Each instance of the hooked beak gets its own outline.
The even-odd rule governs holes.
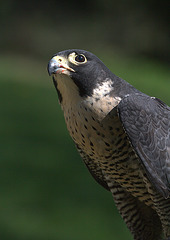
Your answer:
[[[64,57],[60,56],[56,56],[54,57],[49,61],[47,69],[48,69],[48,72],[50,76],[53,74],[69,74],[69,71],[76,72],[73,69],[68,66],[68,62]]]

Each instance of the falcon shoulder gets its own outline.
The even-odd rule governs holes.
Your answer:
[[[166,198],[170,197],[170,107],[169,107],[159,99],[150,97],[144,94],[137,93],[137,94],[128,95],[122,99],[117,108],[120,119],[132,145],[136,153],[144,166],[146,170],[147,175],[149,179],[152,183],[155,188]]]

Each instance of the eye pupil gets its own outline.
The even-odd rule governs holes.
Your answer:
[[[75,59],[77,62],[84,62],[85,61],[85,57],[82,55],[77,55]]]

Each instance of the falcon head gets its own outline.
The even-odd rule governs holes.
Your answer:
[[[93,54],[87,51],[81,50],[73,49],[71,50],[66,50],[58,53],[54,55],[48,64],[48,73],[53,76],[53,80],[58,93],[60,102],[61,102],[65,95],[71,94],[72,97],[78,95],[85,98],[93,95],[96,90],[100,88],[100,94],[102,94],[101,86],[103,86],[103,92],[106,94],[111,91],[112,87],[113,79],[113,75],[108,68],[104,65],[102,61]]]

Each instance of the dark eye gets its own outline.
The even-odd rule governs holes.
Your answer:
[[[82,55],[78,55],[75,57],[75,61],[80,62],[84,62],[85,61],[85,57]]]

